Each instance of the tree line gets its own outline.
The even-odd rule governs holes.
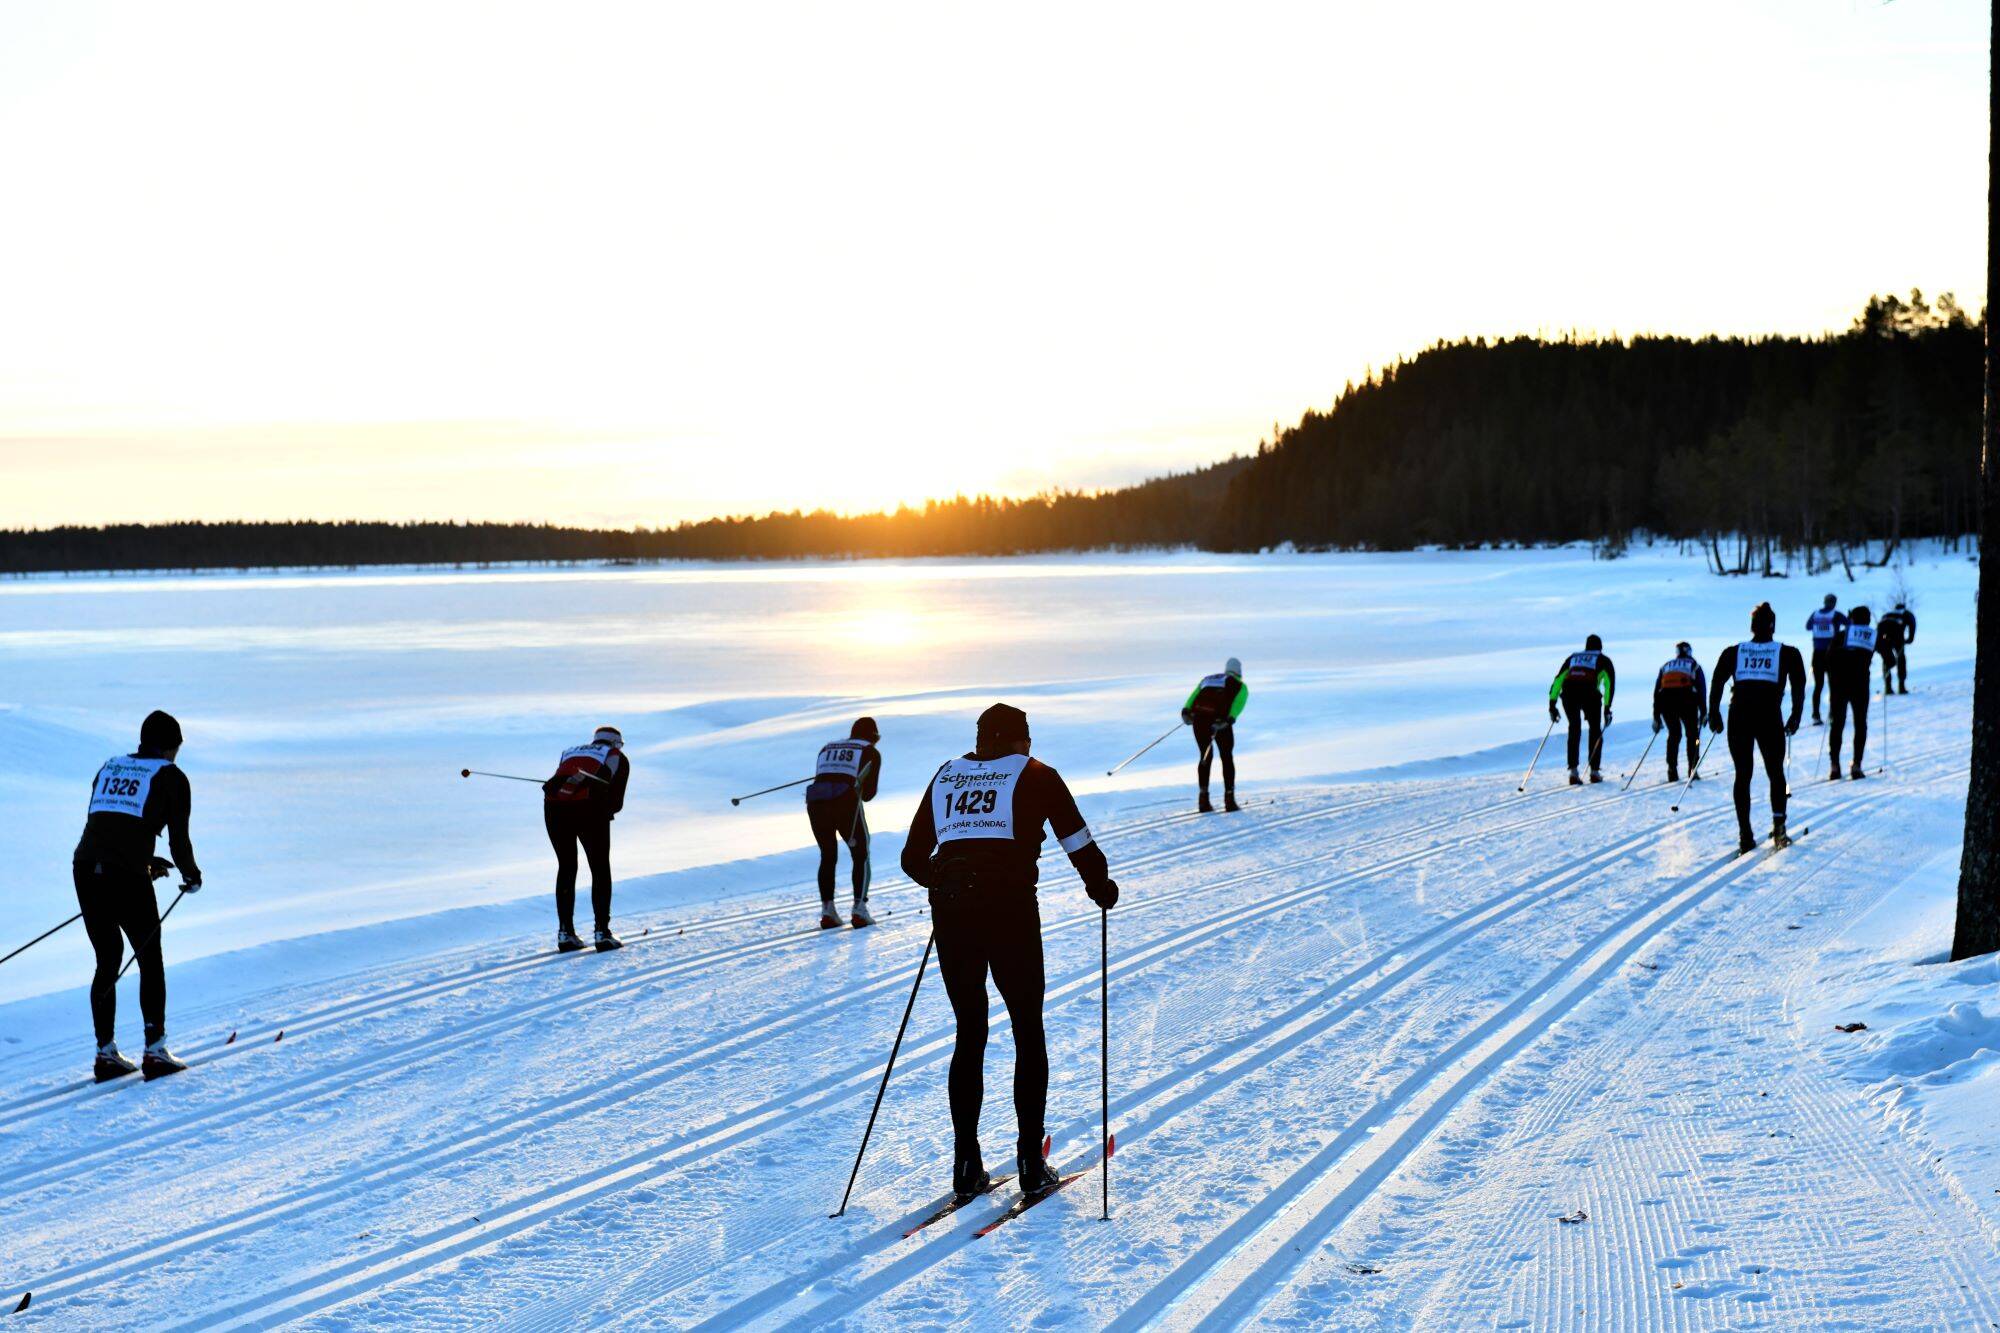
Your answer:
[[[0,572],[752,558],[957,556],[1180,546],[1247,552],[1287,544],[1307,550],[1594,541],[1614,550],[1640,532],[1699,543],[1719,572],[1769,572],[1779,563],[1884,562],[1907,539],[1969,535],[1978,525],[1982,344],[1980,327],[1949,297],[1873,297],[1846,332],[1814,338],[1473,339],[1438,344],[1355,385],[1242,458],[1100,494],[1066,491],[1019,499],[962,497],[865,515],[794,511],[619,530],[497,523],[235,522],[71,527],[0,532]]]

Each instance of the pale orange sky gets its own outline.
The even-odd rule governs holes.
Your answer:
[[[1447,2],[1208,6],[266,4],[108,5],[55,0],[0,9],[0,525],[230,517],[454,517],[624,524],[785,507],[869,508],[959,491],[1102,485],[1220,458],[1333,398],[1345,381],[1441,337],[1531,331],[1809,332],[1845,326],[1869,291],[1952,288],[1974,310],[1983,299],[1987,10],[1962,0],[1737,0],[1664,6]]]

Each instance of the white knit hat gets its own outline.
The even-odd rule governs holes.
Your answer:
[[[1228,658],[1225,667],[1226,674],[1240,679],[1242,675],[1242,667],[1239,659],[1233,656]]]
[[[623,741],[621,732],[615,727],[606,725],[598,727],[593,736],[593,744],[608,744],[615,747],[622,747]]]

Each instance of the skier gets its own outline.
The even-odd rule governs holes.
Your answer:
[[[1893,667],[1896,677],[1896,693],[1908,694],[1906,645],[1914,641],[1916,630],[1916,618],[1904,602],[1900,601],[1892,611],[1883,615],[1878,623],[1881,656],[1884,658],[1885,682],[1885,694],[1889,687],[1888,673]]]
[[[1665,727],[1668,737],[1666,753],[1668,783],[1678,782],[1677,752],[1685,737],[1685,748],[1691,777],[1698,777],[1696,770],[1700,745],[1700,729],[1706,718],[1706,680],[1703,670],[1694,658],[1690,644],[1684,640],[1676,645],[1676,656],[1660,667],[1653,696],[1653,730],[1656,735]]]
[[[820,856],[818,875],[822,928],[837,928],[842,922],[835,905],[835,882],[839,843],[844,840],[849,846],[852,868],[851,926],[858,929],[875,924],[867,899],[871,881],[870,836],[863,804],[876,796],[880,776],[879,727],[870,716],[856,719],[847,738],[827,743],[818,752],[815,779],[805,790],[807,813]]]
[[[176,718],[156,710],[143,719],[137,751],[105,761],[94,777],[85,828],[73,855],[73,878],[82,918],[97,959],[89,996],[97,1044],[94,1073],[99,1083],[140,1070],[147,1081],[186,1069],[165,1045],[165,984],[160,915],[152,885],[177,864],[184,892],[197,892],[203,883],[188,834],[192,789],[175,762],[184,737]],[[118,1051],[114,1037],[116,986],[127,938],[132,944],[140,973],[139,998],[146,1040],[141,1065],[136,1066]],[[154,856],[155,840],[164,828],[173,862]]]
[[[1811,664],[1813,685],[1812,704],[1814,725],[1824,725],[1821,706],[1822,689],[1834,660],[1833,656],[1839,631],[1848,623],[1848,617],[1838,610],[1836,594],[1829,593],[1824,596],[1823,607],[1806,618],[1805,626],[1811,635],[1813,644]]]
[[[1081,877],[1090,898],[1108,912],[1120,894],[1069,790],[1055,769],[1029,757],[1031,743],[1026,714],[997,702],[978,718],[975,751],[944,763],[929,783],[915,814],[900,860],[907,877],[929,890],[940,970],[956,1018],[957,1038],[948,1078],[954,1134],[953,1190],[964,1199],[989,1187],[977,1138],[983,1091],[983,1058],[988,1029],[986,977],[989,967],[1013,1023],[1016,1050],[1015,1093],[1019,1186],[1025,1195],[1042,1194],[1059,1183],[1042,1155],[1048,1064],[1042,1017],[1044,967],[1036,884],[1045,821]]]
[[[1205,677],[1193,689],[1181,709],[1182,722],[1190,724],[1201,755],[1198,764],[1199,812],[1213,813],[1209,790],[1212,757],[1220,754],[1225,793],[1224,810],[1231,813],[1240,810],[1234,796],[1233,725],[1247,703],[1247,689],[1242,680],[1240,659],[1229,657],[1223,672]]]
[[[1612,701],[1615,695],[1615,671],[1611,659],[1603,652],[1600,636],[1590,634],[1583,651],[1569,655],[1558,669],[1549,691],[1549,713],[1552,724],[1559,721],[1558,700],[1568,717],[1568,768],[1570,785],[1582,785],[1579,769],[1580,723],[1588,722],[1590,754],[1590,783],[1602,782],[1601,759],[1602,729],[1612,721]]]
[[[1832,655],[1832,721],[1829,734],[1830,780],[1837,781],[1842,777],[1840,760],[1845,719],[1851,714],[1853,724],[1852,779],[1864,779],[1863,758],[1866,744],[1873,658],[1877,649],[1878,626],[1871,623],[1870,608],[1857,605],[1843,626]]]
[[[1798,649],[1775,641],[1776,614],[1768,602],[1759,604],[1751,614],[1751,640],[1724,649],[1715,665],[1708,700],[1709,726],[1719,735],[1725,727],[1722,697],[1725,684],[1735,681],[1726,721],[1729,747],[1736,769],[1734,796],[1739,826],[1739,852],[1749,852],[1757,844],[1749,822],[1750,790],[1757,754],[1760,750],[1770,786],[1774,846],[1787,847],[1785,757],[1786,737],[1796,733],[1804,707],[1806,668]],[[1789,718],[1780,718],[1785,686],[1790,685],[1792,697]]]
[[[573,918],[578,867],[577,849],[580,844],[590,867],[595,949],[602,952],[623,948],[610,926],[612,887],[609,825],[623,806],[631,766],[623,751],[622,733],[614,726],[599,726],[589,743],[564,750],[555,773],[543,784],[545,826],[557,858],[556,901],[559,920],[558,951],[575,952],[585,948],[575,930]]]

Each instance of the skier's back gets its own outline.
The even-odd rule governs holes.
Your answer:
[[[1832,657],[1831,673],[1832,687],[1831,727],[1829,732],[1830,780],[1840,780],[1843,729],[1851,717],[1853,742],[1850,776],[1859,780],[1865,776],[1863,761],[1866,744],[1872,663],[1878,646],[1878,627],[1871,623],[1871,610],[1865,606],[1856,606],[1840,631]]]
[[[1248,693],[1239,659],[1230,656],[1222,672],[1202,678],[1187,697],[1182,710],[1183,722],[1191,725],[1200,754],[1198,762],[1198,810],[1204,813],[1213,812],[1209,791],[1212,758],[1220,756],[1224,787],[1224,810],[1232,812],[1239,810],[1234,794],[1236,772],[1233,755],[1234,725],[1247,704]]]
[[[1664,663],[1657,674],[1653,698],[1653,730],[1657,735],[1664,727],[1667,731],[1666,765],[1669,783],[1678,781],[1678,751],[1684,744],[1690,776],[1695,775],[1700,746],[1700,729],[1706,717],[1706,676],[1687,641],[1676,644],[1676,655]]]
[[[874,924],[868,900],[872,873],[871,840],[864,805],[877,794],[881,768],[880,731],[873,717],[861,717],[853,723],[848,737],[823,745],[817,754],[814,781],[806,788],[805,799],[809,822],[819,851],[818,884],[821,903],[820,926],[831,929],[842,924],[835,903],[835,881],[839,843],[848,843],[852,864],[852,903],[850,920],[855,929]]]
[[[1839,633],[1848,624],[1848,617],[1837,609],[1836,594],[1829,593],[1824,596],[1822,608],[1806,617],[1805,626],[1812,638],[1812,712],[1815,725],[1823,725],[1821,703],[1822,691],[1835,660],[1833,655]]]
[[[557,859],[556,902],[559,920],[558,950],[571,953],[584,947],[575,930],[573,917],[580,846],[590,869],[595,948],[601,953],[623,947],[611,930],[612,876],[610,861],[610,823],[622,809],[631,767],[623,749],[622,733],[615,726],[598,727],[589,743],[568,748],[559,757],[557,769],[543,784],[545,828]]]
[[[1724,649],[1718,659],[1711,680],[1709,700],[1710,727],[1719,734],[1725,730],[1724,688],[1734,682],[1726,717],[1728,744],[1736,768],[1734,796],[1739,826],[1739,851],[1748,851],[1756,845],[1749,819],[1750,793],[1757,757],[1761,753],[1769,783],[1774,845],[1784,846],[1789,840],[1786,829],[1787,792],[1784,771],[1785,739],[1796,732],[1803,713],[1806,675],[1804,660],[1798,649],[1774,640],[1776,616],[1769,603],[1762,603],[1751,612],[1752,639]],[[1786,686],[1793,696],[1788,717],[1781,712]]]

